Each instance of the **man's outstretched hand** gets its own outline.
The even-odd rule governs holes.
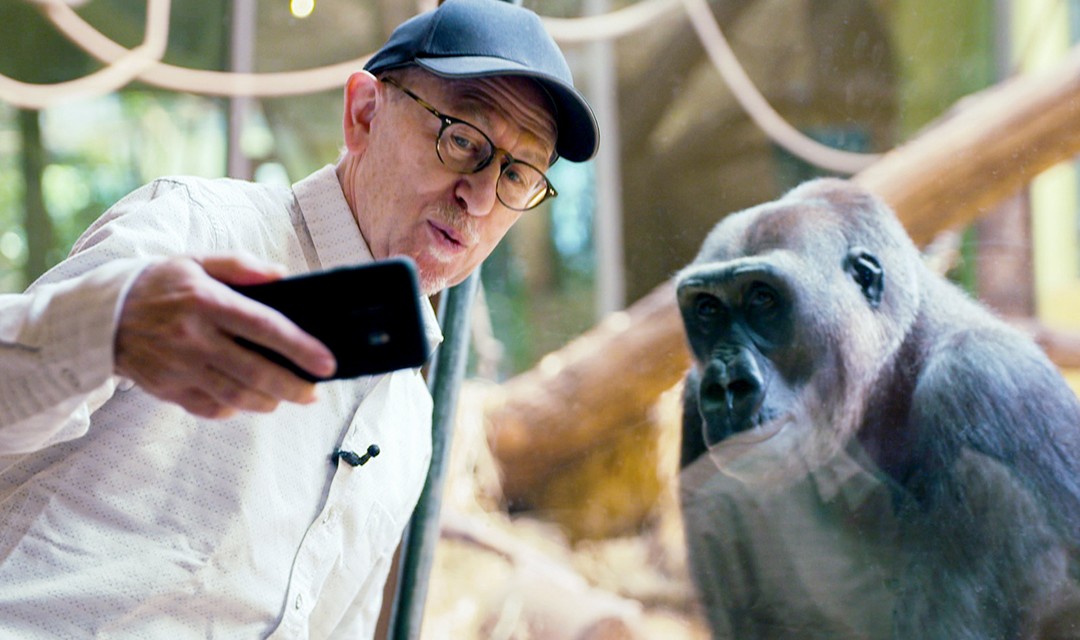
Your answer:
[[[336,367],[331,351],[281,314],[232,290],[227,284],[244,285],[273,281],[285,275],[278,268],[245,256],[233,255],[198,259],[176,258],[150,266],[137,278],[125,299],[115,341],[115,371],[159,398],[179,404],[192,414],[210,418],[224,418],[241,411],[272,412],[281,401],[308,403],[315,401],[315,386],[256,353],[237,344],[233,338],[242,337],[278,352],[320,378],[331,375]]]

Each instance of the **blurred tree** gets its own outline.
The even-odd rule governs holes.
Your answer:
[[[30,4],[19,0],[1,0],[0,5],[0,42],[6,43],[0,49],[0,73],[26,82],[41,83],[53,83],[76,78],[88,72],[93,66],[78,50],[46,23]],[[20,110],[17,115],[21,154],[20,170],[23,178],[22,203],[22,217],[19,222],[23,230],[27,257],[22,265],[24,280],[28,282],[48,269],[48,252],[54,241],[53,227],[44,203],[41,178],[47,160],[42,138],[38,112]]]

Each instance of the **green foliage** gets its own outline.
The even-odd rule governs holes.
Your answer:
[[[39,12],[32,3],[21,0],[0,0],[0,58],[0,73],[24,82],[35,83],[54,83],[78,78],[99,66],[61,35]]]
[[[21,149],[18,133],[14,125],[14,109],[0,102],[0,292],[18,290],[22,288],[21,267],[25,260],[25,238],[20,217],[23,194],[23,186],[22,175],[18,165]]]
[[[900,124],[903,136],[907,138],[943,113],[959,99],[994,83],[997,73],[994,67],[994,52],[993,2],[989,0],[953,0],[947,3],[936,0],[901,0],[891,4],[891,26],[897,46],[896,60],[900,70],[901,95]]]

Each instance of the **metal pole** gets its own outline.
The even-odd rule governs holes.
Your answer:
[[[256,0],[233,0],[230,24],[230,56],[229,63],[230,71],[236,73],[251,73],[254,69],[254,48],[256,21]],[[242,152],[241,139],[254,100],[249,96],[234,96],[228,100],[227,137],[227,176],[234,178],[251,180],[253,173],[250,159]]]
[[[619,135],[618,102],[614,45],[610,40],[602,40],[588,46],[588,84],[590,99],[605,135],[603,144],[595,160],[596,176],[596,203],[594,213],[594,232],[597,270],[595,310],[597,318],[602,318],[611,313],[625,308],[626,297],[622,199]],[[588,0],[585,5],[588,15],[600,15],[610,11],[610,0]]]
[[[389,637],[395,640],[416,640],[419,636],[436,544],[439,538],[439,519],[458,393],[465,372],[469,343],[469,317],[480,278],[478,269],[463,282],[445,292],[440,301],[439,314],[445,339],[437,352],[429,374],[429,385],[433,400],[432,437],[432,457],[425,485],[403,539],[395,600],[391,610]]]

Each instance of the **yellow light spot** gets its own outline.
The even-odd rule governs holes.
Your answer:
[[[315,5],[315,0],[290,0],[290,10],[293,16],[297,18],[307,18],[313,12]]]

